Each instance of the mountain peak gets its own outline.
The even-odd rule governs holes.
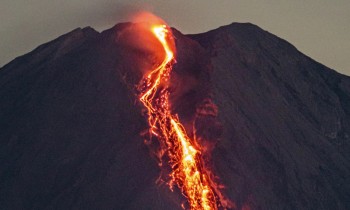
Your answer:
[[[250,23],[233,23],[205,33],[193,35],[185,35],[173,28],[177,50],[177,56],[172,73],[170,100],[172,107],[187,124],[184,125],[190,135],[195,130],[203,143],[212,149],[212,162],[208,163],[225,187],[222,192],[241,209],[350,209],[350,78],[339,74],[307,57],[286,41]],[[148,128],[134,89],[145,65],[154,65],[155,60],[151,52],[132,48],[116,37],[132,23],[122,23],[100,33],[89,27],[76,29],[16,59],[0,69],[0,195],[0,205],[4,209],[182,209],[181,205],[185,200],[181,193],[172,193],[165,184],[157,185],[160,170],[155,159],[159,158],[152,149],[157,143],[145,145],[141,133]],[[219,111],[207,117],[196,111],[201,107],[217,110],[212,101],[217,105]]]

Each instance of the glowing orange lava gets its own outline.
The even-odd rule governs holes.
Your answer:
[[[175,184],[179,187],[187,198],[190,208],[195,210],[199,209],[210,210],[208,209],[228,208],[227,204],[221,200],[221,195],[216,184],[210,177],[210,171],[206,168],[201,155],[201,148],[195,139],[190,139],[187,134],[177,115],[171,113],[169,105],[169,90],[168,83],[172,66],[175,61],[174,52],[170,46],[169,41],[174,38],[166,25],[158,24],[151,27],[151,31],[163,47],[165,56],[162,62],[154,69],[145,75],[138,86],[140,93],[139,99],[147,109],[148,113],[148,122],[150,126],[150,134],[156,136],[160,142],[163,152],[167,154],[172,171],[170,175],[171,179],[169,184],[171,188]]]

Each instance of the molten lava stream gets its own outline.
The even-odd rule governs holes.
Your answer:
[[[173,38],[166,25],[155,25],[150,29],[157,39],[162,44],[165,54],[164,61],[143,78],[138,87],[140,93],[140,100],[148,111],[148,122],[150,126],[150,133],[158,138],[163,148],[160,148],[168,154],[170,164],[172,171],[170,175],[171,179],[169,184],[171,188],[175,183],[181,189],[183,194],[187,197],[188,202],[191,209],[203,209],[205,210],[223,208],[227,207],[221,199],[220,192],[217,191],[218,187],[213,180],[209,177],[210,171],[206,169],[202,159],[200,147],[194,139],[190,139],[181,123],[176,115],[172,115],[169,106],[169,94],[168,85],[164,85],[161,81],[169,81],[172,64],[175,62],[174,53],[169,45],[169,40]]]

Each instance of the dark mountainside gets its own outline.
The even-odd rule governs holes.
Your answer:
[[[251,24],[234,23],[203,34],[193,35],[183,35],[174,29],[178,54],[172,77],[172,99],[173,109],[185,123],[187,129],[195,119],[198,136],[214,140],[202,140],[205,145],[216,145],[212,152],[212,167],[226,188],[224,192],[236,205],[238,209],[328,209],[350,209],[350,78],[340,74],[314,61],[283,40]],[[124,32],[132,29],[134,24],[124,23],[100,33],[91,28],[77,29],[37,48],[33,51],[16,59],[0,69],[0,209],[181,209],[181,203],[186,200],[177,192],[170,192],[167,186],[154,184],[161,173],[154,156],[139,134],[147,128],[146,121],[135,95],[134,86],[142,77],[139,69],[152,64],[153,58],[147,49],[134,47],[128,44],[128,35]],[[219,110],[219,117],[195,114],[204,105],[211,97]]]

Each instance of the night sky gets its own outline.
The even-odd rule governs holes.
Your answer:
[[[282,0],[278,1],[270,0],[220,0],[216,1],[210,0],[175,0],[171,1],[159,0],[142,1],[130,0],[63,0],[59,1],[35,0],[1,0],[0,7],[0,66],[4,65],[16,57],[32,50],[39,45],[53,39],[78,27],[91,26],[99,31],[110,28],[117,23],[129,20],[129,15],[136,11],[146,10],[152,12],[161,17],[171,25],[184,33],[201,33],[234,22],[250,22],[292,43],[301,51],[319,62],[344,74],[350,75],[350,23],[350,0],[331,1],[327,0],[296,0],[292,1]]]

